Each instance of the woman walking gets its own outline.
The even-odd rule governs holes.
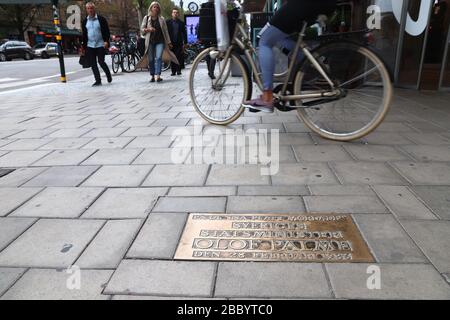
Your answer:
[[[161,78],[162,60],[164,50],[166,54],[171,54],[167,52],[172,46],[165,19],[161,17],[161,8],[158,2],[155,1],[151,3],[148,11],[148,15],[144,17],[141,27],[141,31],[145,38],[145,53],[148,58],[148,64],[151,76],[150,82],[160,82],[164,80]],[[173,59],[172,55],[170,55],[170,59],[178,64],[178,61]]]

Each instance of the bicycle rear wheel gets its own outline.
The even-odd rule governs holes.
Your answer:
[[[298,109],[299,116],[310,129],[324,138],[339,141],[349,141],[361,138],[376,129],[381,123],[387,114],[391,103],[393,90],[389,74],[382,60],[369,49],[352,43],[341,42],[324,45],[315,50],[313,54],[341,93],[339,99],[319,100],[317,105]],[[330,86],[325,79],[308,59],[305,59],[295,77],[294,84],[294,94],[297,95],[320,91],[330,91]],[[296,105],[300,106],[309,100],[296,101]]]
[[[250,77],[250,73],[245,63],[240,56],[233,52],[227,62],[221,58],[212,58],[209,53],[215,49],[209,48],[199,54],[194,61],[190,74],[189,84],[191,100],[197,112],[207,121],[214,124],[225,125],[229,124],[238,119],[245,109],[242,105],[243,102],[251,98],[252,90],[252,85]],[[214,79],[221,74],[223,69],[222,77],[219,79]]]
[[[124,59],[123,63],[124,71],[128,73],[134,72],[136,69],[136,59],[134,55],[132,54],[126,54],[128,55],[124,55]]]
[[[112,67],[113,73],[117,73],[119,70],[121,64],[120,61],[120,57],[119,53],[114,53],[112,57]]]

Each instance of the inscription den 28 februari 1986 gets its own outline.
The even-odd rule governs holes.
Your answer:
[[[373,256],[350,215],[321,214],[315,215],[259,214],[230,215],[215,214],[190,214],[174,258],[180,260],[270,261],[325,262],[374,262]]]

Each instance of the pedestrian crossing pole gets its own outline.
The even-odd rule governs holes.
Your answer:
[[[58,52],[60,67],[61,76],[60,78],[61,82],[66,83],[66,78],[64,60],[62,45],[62,41],[61,26],[59,16],[58,4],[58,0],[50,0],[52,1],[53,9],[53,23],[57,32],[56,38],[58,46]]]

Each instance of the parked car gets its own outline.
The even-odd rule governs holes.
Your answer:
[[[49,42],[51,43],[40,43],[36,45],[33,47],[34,53],[35,56],[43,58],[43,59],[47,59],[53,56],[57,56],[58,54],[58,47],[57,43],[53,43]]]
[[[26,42],[20,41],[8,41],[0,46],[0,61],[9,61],[16,58],[22,58],[26,60],[30,60],[34,58],[33,50]]]

